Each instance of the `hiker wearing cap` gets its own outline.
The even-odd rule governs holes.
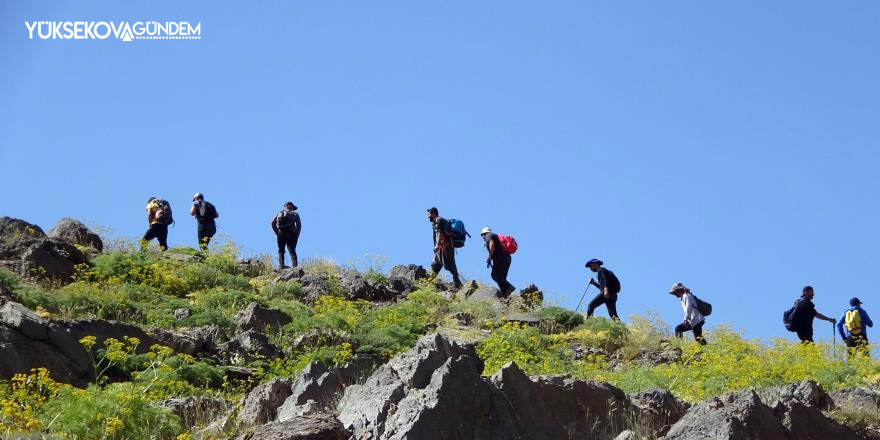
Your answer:
[[[491,266],[491,278],[498,284],[500,292],[500,296],[507,297],[517,289],[507,281],[507,278],[512,259],[511,255],[504,250],[498,234],[494,233],[489,227],[484,227],[481,232],[481,236],[485,241],[488,254],[486,262],[487,268]]]
[[[146,206],[147,216],[149,227],[141,240],[141,249],[145,248],[148,243],[154,238],[158,240],[161,252],[167,250],[168,225],[173,224],[173,219],[170,204],[165,200],[155,197],[150,197]]]
[[[462,286],[457,269],[455,261],[455,251],[452,234],[449,223],[447,220],[439,216],[439,212],[436,207],[432,207],[427,210],[427,217],[432,226],[432,232],[434,247],[434,257],[431,266],[432,271],[436,276],[442,268],[445,268],[452,274],[454,287],[457,289]]]
[[[603,304],[605,304],[611,319],[620,320],[617,313],[616,304],[620,290],[620,284],[619,280],[613,272],[603,266],[603,261],[596,259],[592,259],[584,265],[597,274],[598,282],[591,277],[589,283],[597,287],[600,291],[589,304],[586,314],[587,318],[591,317],[596,308]]]
[[[850,349],[860,349],[869,352],[868,347],[867,327],[872,327],[873,323],[865,310],[861,307],[862,303],[859,299],[854,297],[850,301],[850,308],[846,310],[837,323],[837,329],[842,338]]]
[[[193,204],[190,210],[190,214],[197,219],[197,234],[199,246],[203,251],[206,250],[210,241],[216,232],[216,225],[215,220],[219,215],[214,205],[204,200],[204,196],[200,193],[196,193],[193,197]]]
[[[705,317],[700,311],[695,297],[688,288],[681,283],[675,283],[672,287],[669,293],[679,298],[684,312],[684,322],[675,326],[675,336],[682,339],[684,332],[692,331],[696,341],[702,345],[706,345],[706,341],[702,334],[702,330],[705,323]]]
[[[298,207],[291,202],[287,202],[283,205],[283,209],[271,220],[271,226],[277,237],[279,269],[289,268],[285,264],[285,246],[291,255],[291,266],[295,268],[298,264],[298,258],[296,252],[296,248],[301,230],[301,222],[300,217],[297,211]]]
[[[836,320],[819,313],[816,309],[812,299],[815,295],[814,290],[811,286],[804,286],[801,297],[795,304],[793,314],[791,318],[793,327],[802,343],[813,343],[813,323],[815,317],[835,324]]]

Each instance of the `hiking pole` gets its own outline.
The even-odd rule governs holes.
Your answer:
[[[575,312],[578,312],[581,305],[582,305],[582,301],[583,301],[588,290],[591,285],[589,282],[575,310]]]

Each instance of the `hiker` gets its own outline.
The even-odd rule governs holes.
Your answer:
[[[152,239],[157,238],[161,251],[167,250],[168,225],[173,224],[173,218],[170,204],[165,200],[154,197],[150,197],[146,206],[147,216],[149,227],[141,241],[141,249],[143,250]]]
[[[598,282],[591,277],[589,284],[596,286],[600,291],[593,300],[589,303],[586,316],[588,318],[592,316],[596,308],[603,304],[605,304],[611,319],[616,320],[620,320],[617,313],[616,304],[620,290],[620,284],[619,280],[613,272],[603,266],[603,261],[596,259],[591,259],[584,265],[597,274]]]
[[[856,296],[849,301],[851,307],[847,309],[837,322],[837,328],[840,335],[852,352],[856,350],[862,350],[869,354],[868,346],[867,327],[872,327],[873,323],[865,310],[861,307],[862,303]]]
[[[835,324],[837,320],[818,313],[812,300],[815,294],[812,286],[805,286],[802,291],[801,298],[796,301],[791,319],[793,327],[802,343],[813,343],[813,323],[815,317]]]
[[[675,326],[675,336],[682,339],[684,332],[692,331],[696,341],[702,345],[708,344],[702,334],[702,330],[705,323],[705,318],[703,314],[699,309],[697,299],[688,288],[679,282],[673,285],[669,293],[679,298],[684,312],[684,322]]]
[[[487,268],[491,266],[491,278],[498,284],[500,292],[500,296],[507,297],[517,289],[507,281],[507,277],[512,260],[511,254],[505,250],[498,234],[494,233],[489,227],[484,227],[481,232],[481,236],[485,241],[488,254],[486,262]]]
[[[206,250],[210,241],[216,232],[216,227],[215,220],[219,215],[214,205],[206,201],[201,193],[196,193],[193,197],[193,204],[190,210],[190,214],[196,218],[197,222],[197,233],[199,246],[202,251]]]
[[[432,225],[434,249],[434,257],[431,266],[432,272],[436,276],[442,268],[445,268],[452,274],[454,287],[458,289],[462,286],[457,269],[455,261],[455,250],[453,241],[452,232],[448,221],[439,215],[437,207],[432,207],[427,210],[427,218]]]
[[[283,205],[283,209],[275,216],[271,222],[271,226],[277,237],[279,269],[285,269],[289,267],[285,265],[285,246],[291,255],[291,266],[296,267],[298,263],[296,248],[301,229],[301,222],[300,217],[297,211],[298,207],[291,202],[287,202]]]

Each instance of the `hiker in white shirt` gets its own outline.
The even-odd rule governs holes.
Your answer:
[[[689,289],[681,283],[676,283],[671,289],[669,293],[679,298],[684,312],[684,322],[675,327],[675,331],[676,337],[683,338],[683,333],[689,331],[693,332],[695,340],[704,346],[707,342],[702,335],[702,329],[705,322],[705,318],[698,308],[697,303],[693,295]]]

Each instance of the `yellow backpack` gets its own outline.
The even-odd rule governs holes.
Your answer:
[[[846,327],[852,335],[860,335],[862,332],[862,328],[861,315],[858,309],[846,311],[844,323]]]

